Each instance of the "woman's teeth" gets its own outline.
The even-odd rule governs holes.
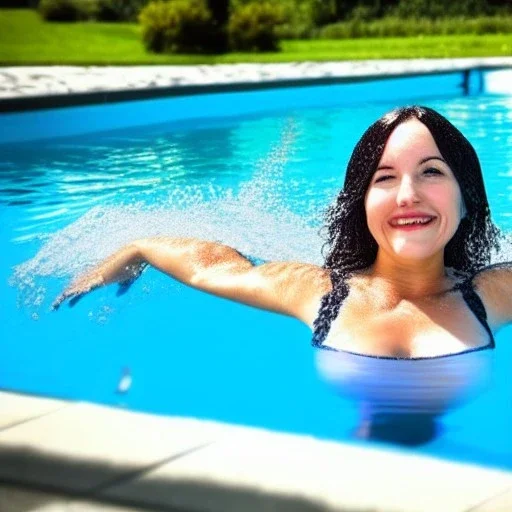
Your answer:
[[[418,217],[416,218],[406,218],[396,219],[392,221],[392,225],[402,226],[411,225],[427,224],[428,223],[434,218],[432,217]]]

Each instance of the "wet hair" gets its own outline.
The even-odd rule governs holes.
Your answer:
[[[499,230],[491,220],[480,164],[474,148],[461,132],[444,117],[431,108],[417,106],[396,108],[386,114],[369,127],[356,145],[348,164],[344,185],[335,202],[326,212],[326,242],[323,249],[325,257],[324,268],[330,269],[334,289],[323,300],[316,328],[320,328],[323,323],[329,324],[336,315],[344,295],[348,293],[344,280],[350,273],[367,268],[373,264],[376,258],[378,246],[368,228],[365,209],[365,195],[382,156],[386,144],[393,130],[399,125],[411,119],[417,119],[428,128],[442,156],[452,171],[459,185],[466,211],[455,234],[445,247],[444,260],[446,266],[470,275],[489,264],[492,248],[498,250]]]
[[[461,132],[439,113],[427,107],[411,106],[396,109],[383,116],[368,128],[355,147],[348,165],[344,185],[335,202],[326,213],[327,225],[327,250],[324,267],[337,269],[347,272],[361,270],[370,266],[376,260],[377,244],[368,229],[365,210],[365,195],[382,156],[387,140],[397,126],[411,119],[417,119],[429,129],[442,156],[452,170],[461,190],[466,212],[455,234],[445,248],[445,265],[463,272],[472,273],[490,263],[491,249],[497,245],[498,231],[491,218],[479,161],[474,148]]]

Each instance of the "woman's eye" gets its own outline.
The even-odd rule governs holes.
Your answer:
[[[380,175],[379,177],[375,179],[375,183],[377,183],[385,181],[393,178],[393,176],[391,175]]]
[[[443,175],[443,172],[435,168],[429,168],[424,171],[424,174],[431,175],[435,175],[440,176],[438,175]]]

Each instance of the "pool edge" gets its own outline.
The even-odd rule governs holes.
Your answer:
[[[357,61],[346,63],[352,65],[353,69],[328,71],[328,67],[319,75],[317,70],[310,76],[289,76],[290,70],[282,70],[272,76],[266,77],[262,76],[248,78],[244,72],[229,80],[221,75],[210,78],[204,78],[205,83],[187,83],[187,77],[182,83],[160,86],[103,88],[86,91],[68,90],[65,94],[49,90],[41,94],[0,97],[0,113],[9,113],[90,105],[97,105],[130,101],[233,92],[245,92],[294,87],[306,87],[326,85],[336,85],[410,77],[420,77],[460,72],[463,76],[463,93],[469,94],[469,74],[473,71],[480,73],[488,71],[498,71],[512,69],[512,58],[468,58],[466,59],[426,59],[411,66],[407,65],[405,60],[395,69],[386,70],[378,67],[386,65],[386,61],[377,61],[373,69],[357,69]],[[336,64],[336,62],[312,63],[322,65]],[[263,70],[269,65],[262,64],[257,67]],[[75,67],[86,73],[88,68]],[[52,69],[52,65],[45,68]]]
[[[512,499],[512,473],[468,464],[455,463],[400,451],[321,440],[311,437],[188,418],[158,416],[80,402],[70,402],[0,391],[4,421],[14,410],[16,420],[0,431],[0,486],[44,503],[45,498],[86,510],[126,507],[131,510],[262,510],[269,506],[274,510],[337,510],[414,511],[418,510],[485,511],[493,510],[492,504]],[[4,506],[1,512],[16,512],[23,510]]]

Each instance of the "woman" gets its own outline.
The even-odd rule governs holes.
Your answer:
[[[470,143],[456,128],[437,112],[425,107],[407,107],[391,111],[369,127],[356,146],[349,163],[343,188],[327,215],[328,249],[323,267],[299,263],[271,263],[255,266],[236,250],[220,244],[190,239],[155,238],[139,240],[122,249],[72,284],[54,302],[55,309],[66,299],[74,301],[95,288],[114,282],[128,283],[139,275],[146,263],[195,288],[256,307],[292,316],[308,324],[313,330],[313,345],[330,351],[321,351],[320,362],[324,375],[346,389],[353,381],[353,374],[347,379],[347,368],[361,367],[360,375],[376,374],[372,365],[407,360],[439,359],[451,355],[469,355],[494,346],[493,332],[512,320],[512,271],[508,265],[489,266],[491,249],[498,247],[498,231],[491,220],[478,158]],[[445,397],[429,403],[430,410],[442,408]],[[478,368],[471,356],[468,360],[468,368]],[[459,378],[450,397],[458,396]]]

